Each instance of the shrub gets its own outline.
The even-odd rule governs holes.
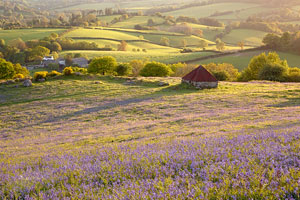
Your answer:
[[[273,64],[278,64],[283,66],[288,67],[287,61],[285,60],[281,60],[279,56],[276,52],[271,52],[267,55],[264,53],[261,54],[257,56],[253,57],[248,66],[242,73],[240,79],[241,81],[260,80],[259,74],[260,76],[260,72],[266,65]]]
[[[73,70],[72,67],[66,67],[65,69],[64,67],[63,73],[64,75],[68,76],[73,74]]]
[[[13,79],[24,79],[26,77],[22,74],[18,74],[14,75]]]
[[[176,69],[176,72],[171,75],[174,77],[182,77],[186,75],[196,68],[198,66],[196,65],[190,64],[188,65],[183,66],[185,67],[180,67]]]
[[[172,72],[172,71],[169,66],[166,65],[162,63],[154,62],[150,62],[152,63],[147,63],[143,69],[141,70],[140,75],[147,77],[164,77],[169,76]]]
[[[140,60],[133,60],[128,64],[131,66],[132,70],[132,74],[133,76],[137,76],[141,73],[140,72],[143,68],[145,64],[144,65],[144,61]]]
[[[102,57],[96,58],[92,60],[88,67],[88,71],[89,73],[93,73],[95,74],[99,73],[103,75],[109,74],[113,74],[115,69],[117,65],[116,59],[113,57],[109,56],[106,56]]]
[[[59,64],[55,63],[50,63],[46,68],[50,70],[59,70]]]
[[[213,72],[212,75],[219,81],[224,81],[229,80],[229,74],[225,71],[220,71],[216,72]]]
[[[88,72],[87,68],[76,67],[72,67],[73,72],[79,72],[83,74],[87,74]]]
[[[237,69],[231,64],[227,63],[217,64],[213,63],[209,63],[209,64],[203,66],[220,81],[234,81],[238,79],[239,75],[238,69]]]
[[[116,67],[116,71],[119,76],[127,76],[131,74],[132,74],[132,67],[128,64],[124,63],[126,64],[120,64]]]
[[[292,82],[300,82],[300,69],[295,67],[296,68],[289,68],[288,71],[286,78],[287,81]]]
[[[12,63],[7,61],[4,59],[0,59],[0,79],[8,79],[12,78],[15,74],[15,72],[14,67]]]
[[[143,49],[141,50],[145,53],[147,53],[147,49]]]
[[[184,63],[175,63],[177,64],[172,64],[168,66],[171,68],[172,72],[171,76],[176,77],[180,77],[182,74],[183,69],[188,66]]]
[[[261,70],[258,77],[259,77],[260,80],[279,81],[283,81],[287,80],[285,79],[288,68],[285,66],[281,65],[277,63],[271,63],[266,65],[261,69]]]
[[[46,71],[42,71],[38,72],[35,72],[34,77],[33,76],[34,81],[37,81],[41,79],[46,79],[48,72]]]
[[[63,75],[61,73],[54,70],[55,71],[51,71],[51,72],[47,74],[47,77],[53,77]]]
[[[16,74],[21,74],[25,77],[29,76],[29,72],[27,68],[26,67],[22,67],[20,64],[16,64],[15,63],[14,68]]]

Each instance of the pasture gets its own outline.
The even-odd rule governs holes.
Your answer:
[[[212,15],[217,12],[233,11],[246,9],[255,7],[259,6],[257,4],[249,3],[242,3],[230,2],[228,3],[219,3],[211,4],[203,6],[199,6],[177,10],[169,12],[164,13],[165,15],[169,15],[177,17],[180,16],[186,16],[199,18],[204,17],[208,17]]]
[[[25,199],[29,197],[44,199],[83,198],[98,199],[206,199],[221,198],[254,199],[299,198],[298,184],[300,179],[299,168],[300,127],[299,122],[300,111],[299,84],[291,83],[275,83],[265,82],[235,83],[221,82],[218,89],[198,91],[179,86],[180,78],[137,78],[134,85],[124,85],[126,79],[94,76],[89,76],[61,78],[43,83],[36,83],[30,88],[7,86],[0,86],[0,124],[1,130],[0,139],[0,198],[18,198]],[[158,87],[156,81],[168,81],[171,85],[167,87]],[[102,84],[95,84],[95,81],[102,81]]]
[[[223,38],[221,39],[225,42],[231,44],[237,45],[239,41],[240,42],[243,41],[245,45],[257,46],[261,46],[263,44],[262,41],[265,36],[266,34],[267,36],[267,32],[253,30],[247,29],[235,29],[233,30]]]
[[[194,64],[200,64],[217,63],[230,63],[234,65],[240,71],[247,67],[253,56],[259,55],[259,54],[265,52],[263,51],[255,51],[251,52],[245,52],[232,55],[229,55],[221,57],[203,60],[191,63]],[[277,52],[279,55],[281,59],[286,59],[288,62],[289,66],[294,67],[296,67],[300,68],[299,59],[299,55],[291,54],[289,53]]]
[[[135,16],[133,17],[128,19],[124,21],[116,23],[112,25],[111,26],[111,27],[118,28],[125,28],[130,29],[134,28],[135,25],[138,25],[147,26],[147,23],[149,19],[151,19],[155,22],[154,23],[158,25],[163,23],[165,20],[163,18],[155,16]]]
[[[96,9],[98,10],[102,9],[102,10],[106,8],[115,8],[117,4],[113,3],[105,2],[101,2],[103,3],[90,3],[80,4],[72,6],[61,8],[56,10],[60,11],[75,10],[92,10]]]
[[[71,54],[77,53],[81,53],[88,56],[90,58],[105,56],[112,56],[116,58],[118,62],[129,62],[136,59],[141,60],[150,61],[154,61],[166,63],[172,63],[183,62],[206,56],[212,55],[215,53],[208,52],[204,52],[184,53],[180,53],[179,50],[171,52],[170,52],[167,48],[165,52],[163,49],[153,50],[145,53],[145,52],[120,51],[84,51],[80,50],[76,51],[63,51],[61,54],[62,56],[66,54],[73,53]]]
[[[0,39],[4,39],[6,42],[15,39],[20,38],[24,41],[32,40],[37,39],[41,39],[48,36],[52,33],[58,33],[58,34],[64,31],[65,31],[65,29],[61,29],[43,28],[36,28],[32,29],[25,29],[7,30],[0,30]]]

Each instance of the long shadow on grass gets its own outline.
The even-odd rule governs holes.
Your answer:
[[[78,116],[90,114],[95,113],[106,110],[112,109],[116,107],[122,106],[126,106],[131,104],[140,103],[146,101],[152,100],[163,96],[171,96],[183,94],[193,93],[197,91],[199,91],[184,85],[178,84],[179,85],[169,86],[171,87],[166,87],[158,91],[151,94],[140,96],[133,98],[113,102],[103,105],[85,109],[68,114],[49,119],[43,122],[40,122],[39,125],[45,123],[53,123],[58,122],[62,120],[67,120],[72,117],[74,116]]]
[[[298,98],[288,98],[287,101],[277,104],[268,106],[269,107],[275,107],[279,108],[288,107],[300,107],[300,97]]]

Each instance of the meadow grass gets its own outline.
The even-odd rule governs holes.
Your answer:
[[[236,45],[239,44],[237,43],[243,41],[245,45],[257,46],[261,46],[263,44],[262,42],[263,38],[267,35],[267,32],[253,30],[245,29],[233,29],[229,34],[225,35],[222,39],[224,42]]]
[[[262,53],[265,52],[267,53],[269,51],[252,51],[254,52],[237,53],[239,54],[225,56],[221,57],[203,60],[192,63],[195,64],[200,64],[217,63],[230,63],[234,65],[235,67],[241,71],[246,68],[253,57]],[[295,54],[279,52],[277,52],[279,55],[281,59],[286,59],[288,62],[289,66],[294,67],[299,67],[300,69],[299,60],[300,56]]]
[[[257,7],[257,4],[249,3],[242,3],[230,2],[228,3],[217,3],[204,6],[198,6],[190,8],[180,9],[182,10],[177,10],[164,13],[167,15],[176,16],[174,17],[183,16],[195,17],[197,18],[204,17],[208,17],[218,11],[221,12],[227,11],[231,11],[245,9],[255,7]]]
[[[112,25],[111,26],[111,27],[118,28],[126,28],[130,29],[134,28],[135,25],[138,25],[147,26],[147,23],[149,19],[151,19],[153,20],[155,24],[162,24],[164,21],[164,19],[160,17],[154,16],[135,16],[133,17],[128,19],[124,21],[116,23]]]
[[[90,58],[105,56],[112,56],[116,58],[118,62],[129,62],[136,59],[150,61],[156,61],[166,63],[172,63],[183,62],[206,56],[213,55],[215,54],[211,52],[205,52],[183,53],[179,53],[179,50],[174,51],[172,52],[168,51],[168,48],[166,52],[162,49],[157,49],[159,50],[153,50],[145,53],[145,52],[120,51],[80,51],[82,50],[74,51],[63,51],[61,54],[62,56],[69,53],[81,53],[86,55]]]
[[[62,77],[42,83],[36,83],[30,88],[7,86],[1,86],[0,111],[1,138],[0,143],[0,172],[0,198],[26,198],[53,199],[57,198],[144,199],[224,198],[277,198],[287,198],[298,197],[299,191],[297,184],[300,179],[298,171],[300,162],[298,156],[300,142],[299,133],[299,84],[293,83],[254,82],[248,83],[238,83],[220,82],[219,89],[203,90],[196,90],[180,85],[180,78],[139,78],[132,80],[136,83],[129,86],[124,84],[127,78],[89,76]],[[169,82],[170,86],[158,87],[159,80]],[[94,84],[100,80],[103,84]]]
[[[96,9],[98,10],[102,9],[102,10],[106,8],[113,8],[117,5],[114,3],[103,2],[101,3],[89,3],[81,4],[73,6],[63,8],[59,9],[57,9],[58,11],[71,10],[92,10]]]
[[[48,36],[52,33],[60,33],[66,30],[64,29],[45,28],[34,28],[32,29],[25,29],[7,30],[0,30],[0,39],[4,39],[7,42],[14,39],[20,38],[25,41],[36,39],[41,39]]]

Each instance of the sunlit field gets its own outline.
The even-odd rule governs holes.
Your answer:
[[[126,79],[90,76],[61,78],[43,83],[35,83],[32,88],[15,88],[11,86],[1,86],[0,115],[1,138],[0,143],[0,199],[27,199],[28,197],[44,199],[84,198],[95,199],[212,199],[295,199],[299,198],[299,185],[300,110],[299,84],[291,83],[286,84],[266,82],[236,83],[221,82],[218,89],[204,90],[199,91],[178,85],[180,78],[140,78],[133,80],[134,84],[126,86]],[[157,81],[168,81],[171,86],[157,87]],[[101,84],[94,84],[99,80]]]
[[[37,28],[33,29],[28,29],[10,30],[0,30],[0,38],[5,40],[7,42],[14,39],[20,38],[25,41],[36,39],[41,39],[48,36],[52,33],[60,33],[64,31],[65,31],[65,29],[61,29],[43,28]]]

